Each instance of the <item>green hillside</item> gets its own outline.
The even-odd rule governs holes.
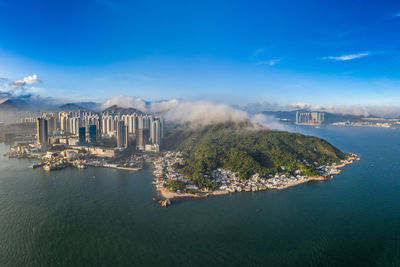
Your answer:
[[[177,149],[184,152],[185,161],[183,165],[178,168],[195,183],[202,185],[204,178],[198,173],[207,174],[212,170],[220,167],[238,172],[240,178],[245,179],[257,172],[262,175],[273,174],[282,170],[282,166],[288,173],[293,173],[297,170],[301,170],[304,175],[316,175],[315,165],[338,162],[347,155],[324,140],[314,137],[294,133],[266,130],[252,130],[249,123],[226,123],[202,127],[177,130],[167,136],[165,148],[172,149]],[[305,164],[304,159],[310,164]]]

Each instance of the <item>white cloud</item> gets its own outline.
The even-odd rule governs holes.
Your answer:
[[[238,122],[251,121],[256,124],[272,129],[279,130],[283,130],[284,128],[281,124],[272,117],[267,117],[263,115],[251,115],[245,111],[237,109],[229,105],[216,103],[209,101],[182,101],[175,99],[163,101],[151,102],[147,102],[139,98],[121,95],[107,100],[101,107],[106,108],[115,105],[127,108],[135,108],[144,112],[162,112],[164,117],[167,121],[184,124],[188,123],[192,125],[208,125],[216,123],[221,123],[231,121]]]
[[[124,108],[134,108],[139,110],[143,112],[159,112],[166,111],[177,105],[179,101],[175,99],[169,100],[149,102],[139,98],[123,95],[119,95],[114,97],[113,97],[102,104],[101,109],[105,109],[114,105]]]
[[[400,107],[380,106],[362,106],[340,105],[336,106],[332,105],[329,106],[316,106],[312,108],[312,110],[319,111],[327,112],[337,114],[345,115],[366,116],[377,116],[390,118],[394,117],[398,117],[400,114]]]
[[[206,125],[223,122],[230,121],[234,121],[238,122],[243,121],[249,119],[247,112],[235,109],[228,105],[224,104],[218,104],[206,101],[186,101],[182,102],[179,102],[167,112],[166,112],[165,116],[166,120],[182,123],[190,123],[198,125]]]
[[[12,83],[11,84],[11,89],[14,89],[26,86],[27,85],[31,85],[36,83],[40,83],[41,82],[38,78],[36,74],[33,74],[35,75],[25,77],[23,80],[18,80]]]
[[[158,112],[167,111],[175,107],[180,103],[179,100],[175,99],[171,99],[173,100],[167,100],[155,102],[150,102],[150,104],[148,106],[148,111],[153,112]]]
[[[242,122],[249,121],[253,123],[253,128],[257,129],[265,127],[272,130],[287,130],[285,126],[278,122],[274,117],[261,114],[250,115],[250,114],[242,110],[236,109],[229,105],[225,104],[219,104],[208,101],[181,101],[176,103],[176,105],[167,111],[164,116],[167,121],[171,121],[177,123],[188,123],[192,125],[209,125],[217,123],[222,123],[231,121],[236,122]]]
[[[282,109],[282,107],[276,103],[272,103],[268,102],[264,101],[266,102],[254,103],[249,103],[245,106],[242,107],[242,109],[247,111],[251,113],[257,113],[265,111],[278,111]]]
[[[264,48],[260,48],[255,50],[254,51],[251,55],[253,57],[255,57],[263,53],[264,52]]]
[[[260,61],[255,64],[259,65],[264,65],[273,66],[277,64],[281,61],[283,60],[283,58],[280,58],[276,59],[272,59],[265,61]]]
[[[371,55],[371,53],[369,52],[366,52],[362,53],[350,54],[339,56],[330,56],[319,58],[323,60],[341,61],[346,61],[353,60],[359,58],[365,57]]]
[[[311,104],[307,103],[297,102],[299,103],[295,103],[289,104],[286,106],[290,109],[309,109],[311,108]]]
[[[102,107],[103,109],[116,105],[123,108],[134,108],[142,111],[146,111],[146,102],[140,98],[136,98],[128,96],[123,95],[119,95],[112,98],[103,103]]]
[[[294,131],[288,125],[284,125],[277,121],[275,117],[262,114],[255,114],[255,115],[251,117],[251,121],[255,123],[255,125],[261,125],[266,127],[270,129],[282,131]]]
[[[311,109],[315,111],[320,111],[337,114],[346,115],[366,116],[369,116],[370,114],[367,107],[353,106],[337,106],[332,105],[324,107],[320,106],[316,106]]]

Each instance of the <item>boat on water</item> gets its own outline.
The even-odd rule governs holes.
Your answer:
[[[43,169],[46,171],[58,170],[63,169],[69,166],[71,164],[65,163],[63,164],[57,164],[59,165],[51,164],[47,164],[43,166]]]
[[[78,169],[84,169],[87,167],[85,165],[81,164],[80,164],[76,166]]]
[[[44,165],[44,163],[35,163],[37,162],[33,163],[32,165],[28,166],[33,169],[40,167]]]
[[[43,168],[45,171],[49,171],[53,170],[53,165],[44,165]]]

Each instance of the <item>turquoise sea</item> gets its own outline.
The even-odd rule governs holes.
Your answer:
[[[149,170],[135,172],[98,168],[89,168],[84,170],[70,169],[48,173],[39,168],[34,170],[27,168],[33,161],[10,159],[0,156],[0,266],[400,266],[400,130],[368,128],[342,128],[326,127],[321,129],[309,128],[299,128],[301,132],[322,137],[346,152],[353,152],[361,156],[361,161],[345,168],[341,174],[326,182],[314,182],[280,191],[246,192],[203,199],[180,200],[170,207],[164,209],[151,200],[156,196]],[[0,155],[7,151],[6,145],[0,145]]]

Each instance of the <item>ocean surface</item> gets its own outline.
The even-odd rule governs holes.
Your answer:
[[[7,150],[6,145],[0,144],[0,266],[338,266],[400,266],[400,130],[368,128],[299,128],[302,132],[322,137],[346,152],[353,152],[361,156],[361,161],[345,168],[341,174],[326,182],[312,182],[280,191],[246,192],[203,199],[180,200],[170,207],[164,208],[151,200],[156,194],[150,170],[135,172],[98,168],[89,168],[84,170],[70,169],[47,173],[40,168],[33,170],[28,168],[32,160],[8,159],[2,156]]]

